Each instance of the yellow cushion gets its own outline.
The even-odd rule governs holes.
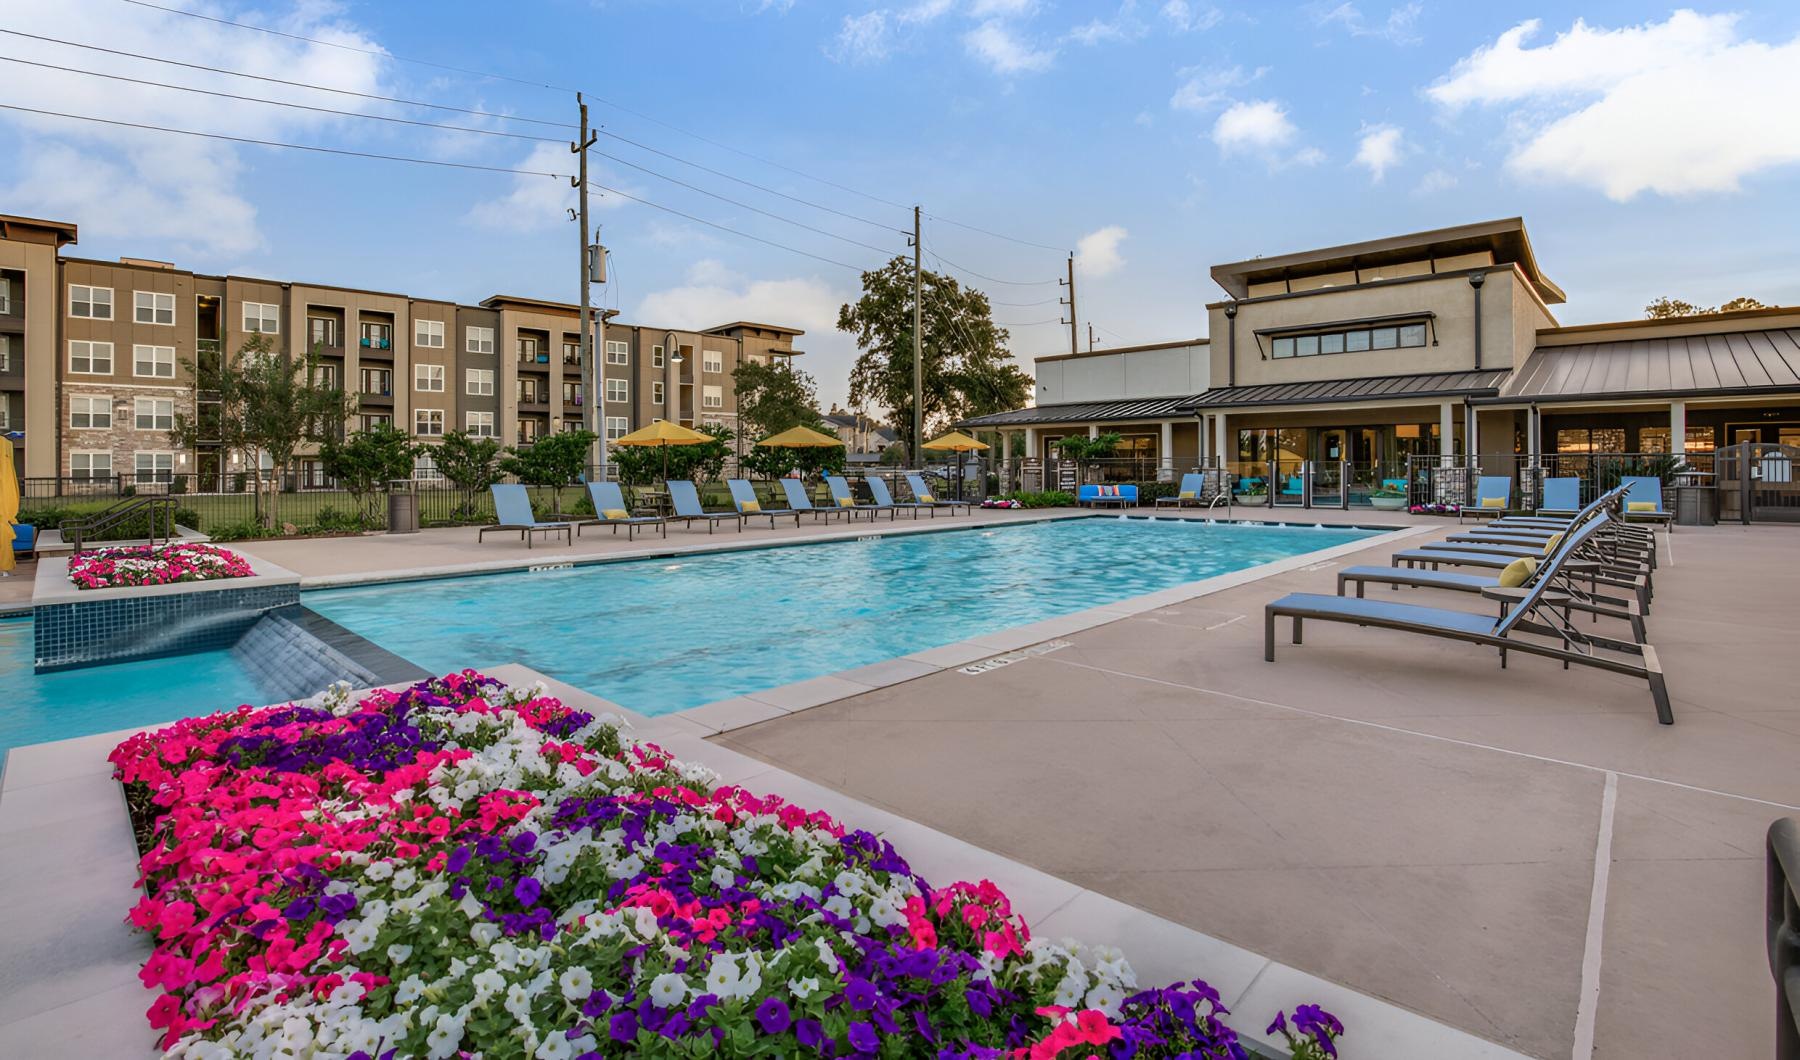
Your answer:
[[[628,520],[631,516],[626,509],[610,508],[602,511],[602,517],[607,520],[614,521]]]
[[[1535,573],[1537,566],[1537,560],[1529,558],[1521,558],[1513,561],[1505,567],[1499,575],[1498,584],[1502,587],[1517,587],[1522,585]]]
[[[1642,501],[1631,501],[1627,503],[1627,511],[1632,512],[1654,512],[1658,510],[1658,505],[1654,502]]]
[[[1480,506],[1485,509],[1503,509],[1506,505],[1506,499],[1502,497],[1486,497],[1482,498]]]
[[[760,512],[760,504],[756,501],[744,501],[741,505],[741,511],[745,513],[753,513]]]
[[[853,505],[853,498],[846,496],[834,496],[834,502],[841,507],[849,507]]]
[[[1553,553],[1566,534],[1559,532],[1551,536],[1546,543],[1543,550],[1543,555],[1547,556]]]
[[[934,503],[934,499],[932,495],[928,493],[924,493],[919,496],[918,501],[919,503],[928,504]]]
[[[1196,499],[1197,495],[1195,491],[1181,491],[1178,495],[1178,499],[1185,500],[1192,499]]]

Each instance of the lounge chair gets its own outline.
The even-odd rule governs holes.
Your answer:
[[[484,539],[487,532],[517,531],[529,547],[533,547],[533,535],[562,533],[572,545],[572,525],[566,521],[540,521],[533,514],[528,493],[522,484],[492,484],[490,488],[496,512],[497,523],[478,530],[478,542]]]
[[[578,537],[586,525],[611,526],[614,536],[621,525],[627,529],[628,541],[633,540],[636,528],[653,526],[660,527],[663,537],[667,537],[667,525],[665,520],[657,516],[635,516],[631,514],[618,483],[590,481],[587,485],[587,491],[595,511],[595,517],[576,521],[576,533]]]
[[[894,512],[901,510],[910,510],[915,521],[920,510],[930,511],[935,519],[935,509],[932,505],[922,504],[918,502],[895,502],[885,481],[877,477],[870,477],[864,480],[872,495],[875,507],[888,509]]]
[[[873,522],[882,506],[875,504],[861,504],[856,501],[852,488],[842,476],[825,475],[825,481],[835,508],[848,512],[852,522],[859,513],[867,512]],[[889,505],[890,521],[895,517],[894,509]]]
[[[1301,475],[1291,475],[1286,480],[1279,493],[1279,497],[1290,497],[1299,498],[1303,496],[1304,490],[1304,483]]]
[[[1563,563],[1610,520],[1600,517],[1572,531],[1546,561],[1545,568],[1518,602],[1500,617],[1443,608],[1312,593],[1293,593],[1265,606],[1265,660],[1274,662],[1276,619],[1284,615],[1292,619],[1292,643],[1302,644],[1303,621],[1313,619],[1392,629],[1498,648],[1503,669],[1510,650],[1642,678],[1649,684],[1659,722],[1672,725],[1673,715],[1660,663],[1653,646],[1584,635],[1543,598]]]
[[[1181,508],[1190,506],[1208,507],[1225,496],[1224,477],[1222,472],[1202,472],[1184,473],[1175,495],[1155,498],[1154,504],[1155,508],[1170,507]]]
[[[831,516],[842,513],[848,516],[852,510],[835,507],[820,507],[813,504],[806,486],[802,480],[784,476],[779,481],[785,495],[789,509],[801,514],[811,514],[819,521],[828,521]]]
[[[713,532],[720,521],[735,521],[741,533],[745,525],[743,518],[738,512],[708,512],[703,508],[694,483],[688,480],[670,480],[666,482],[674,514],[669,517],[670,522],[679,520],[689,527],[694,520],[707,521],[709,534]]]
[[[769,517],[772,530],[777,518],[793,517],[797,529],[800,525],[801,513],[793,508],[764,508],[758,499],[753,486],[745,479],[731,479],[726,482],[733,502],[738,513],[745,521],[753,517]]]
[[[1664,505],[1661,478],[1654,476],[1622,476],[1620,482],[1627,490],[1623,502],[1623,517],[1628,522],[1644,522],[1661,525],[1673,531],[1673,514]]]
[[[968,502],[959,500],[938,500],[931,492],[924,482],[922,476],[916,473],[908,473],[905,477],[914,502],[941,508],[948,508],[953,516],[958,507],[972,511],[973,505]]]
[[[1079,486],[1077,496],[1077,505],[1098,507],[1110,505],[1121,507],[1136,507],[1138,503],[1138,490],[1135,484],[1125,484],[1113,486],[1105,485],[1089,484]]]
[[[1512,480],[1505,476],[1481,476],[1477,482],[1477,496],[1474,504],[1461,506],[1458,513],[1460,523],[1463,515],[1491,518],[1503,515],[1510,507]]]
[[[1546,478],[1543,483],[1543,504],[1535,510],[1538,517],[1554,516],[1572,516],[1584,509],[1579,500],[1581,479],[1574,477]]]

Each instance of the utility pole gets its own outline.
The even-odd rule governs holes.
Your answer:
[[[1070,354],[1079,353],[1078,338],[1078,321],[1076,300],[1074,254],[1070,252],[1068,258],[1066,280],[1059,280],[1059,285],[1065,285],[1069,291],[1066,299],[1059,299],[1059,303],[1066,304],[1069,308],[1069,318],[1065,321],[1069,326]]]
[[[597,135],[590,134],[588,127],[588,108],[578,91],[579,139],[569,147],[578,158],[578,176],[571,179],[571,184],[578,190],[579,296],[577,303],[581,349],[581,372],[584,406],[583,424],[597,436],[594,446],[598,453],[590,452],[590,460],[598,464],[600,481],[607,480],[606,447],[598,429],[596,390],[598,370],[596,364],[589,297],[590,274],[604,267],[592,259],[598,253],[597,240],[594,249],[590,250],[588,231],[588,149],[597,142]]]
[[[1094,327],[1091,322],[1087,325],[1088,337],[1088,351],[1093,352],[1096,343],[1094,331]]]
[[[911,462],[916,466],[923,468],[922,451],[923,418],[922,401],[922,321],[921,208],[915,205],[912,244],[914,251],[913,375],[912,443],[908,454]]]

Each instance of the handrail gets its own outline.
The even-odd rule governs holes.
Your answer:
[[[67,541],[73,532],[73,551],[77,556],[84,551],[85,539],[90,535],[117,525],[141,511],[147,514],[149,541],[154,545],[158,539],[158,508],[166,516],[161,537],[165,541],[172,541],[174,534],[174,520],[177,503],[175,498],[163,496],[140,496],[125,499],[84,520],[62,520],[58,526]]]
[[[1780,818],[1772,823],[1767,834],[1767,947],[1770,969],[1776,985],[1776,1060],[1800,1060],[1800,819]]]

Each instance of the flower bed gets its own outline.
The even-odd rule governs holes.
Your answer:
[[[887,841],[802,808],[732,786],[544,693],[467,672],[352,701],[342,687],[303,703],[210,715],[131,737],[110,756],[132,802],[145,891],[129,918],[156,940],[139,978],[162,991],[148,1012],[165,1048],[180,1056],[456,1057],[745,1056],[978,1057],[1246,1057],[1214,992],[1201,980],[1145,991],[1116,950],[1036,939],[991,882],[931,887]],[[1304,1059],[1334,1055],[1339,1023],[1312,1005],[1271,1025]]]
[[[1414,504],[1409,509],[1409,513],[1417,515],[1427,514],[1444,515],[1454,515],[1460,513],[1460,507],[1456,505],[1440,503]]]
[[[254,574],[249,562],[239,554],[211,545],[187,542],[164,545],[128,546],[97,549],[73,556],[69,561],[68,576],[72,583],[83,590],[158,585],[248,577]]]

